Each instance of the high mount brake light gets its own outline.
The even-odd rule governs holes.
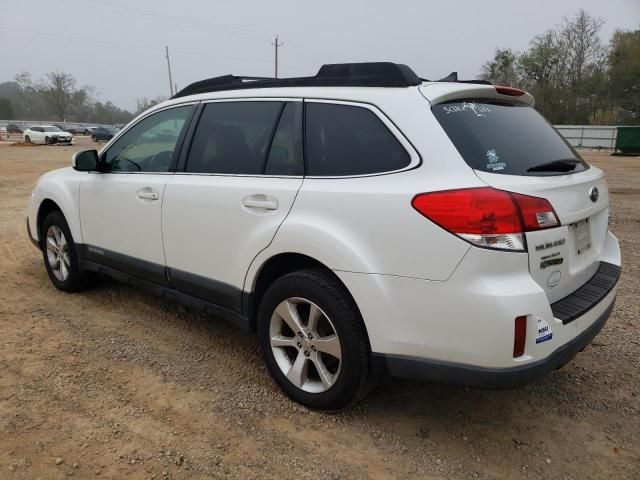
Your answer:
[[[489,187],[480,187],[417,194],[412,201],[412,206],[424,216],[446,230],[477,246],[488,248],[515,251],[525,251],[524,233],[559,226],[560,222],[551,204],[545,199],[499,190]]]
[[[499,86],[495,86],[495,89],[499,94],[511,96],[521,96],[525,95],[525,91],[517,88],[511,87]]]

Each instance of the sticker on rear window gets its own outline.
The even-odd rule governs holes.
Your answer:
[[[541,317],[537,317],[537,325],[536,344],[538,344],[552,339],[552,332],[548,322]]]
[[[479,105],[474,102],[464,102],[461,104],[447,105],[443,105],[442,108],[447,114],[454,113],[470,111],[474,113],[477,117],[485,117],[487,113],[491,113],[492,111],[488,106],[484,105]]]
[[[496,153],[495,149],[487,150],[486,155],[488,162],[486,166],[487,170],[492,171],[497,171],[502,170],[506,167],[506,163],[499,161],[500,157]]]

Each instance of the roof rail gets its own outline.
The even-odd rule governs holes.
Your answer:
[[[406,87],[420,85],[422,81],[408,66],[389,62],[369,62],[363,63],[328,64],[323,65],[315,76],[278,79],[259,77],[242,77],[231,75],[226,75],[203,80],[193,83],[176,93],[172,98],[176,98],[201,93],[230,90],[262,88],[309,86],[347,86],[370,87]]]

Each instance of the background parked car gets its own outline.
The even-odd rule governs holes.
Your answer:
[[[91,135],[92,140],[96,142],[103,140],[106,141],[111,140],[119,131],[119,129],[112,127],[96,127]]]
[[[80,133],[77,127],[72,126],[70,125],[54,124],[53,126],[57,127],[62,130],[73,135]]]
[[[54,125],[42,125],[30,127],[23,132],[25,142],[50,144],[61,143],[70,144],[73,138],[71,134],[62,130]]]
[[[8,134],[9,133],[22,133],[25,129],[25,127],[19,125],[14,123],[9,123],[6,128]]]
[[[96,128],[99,128],[96,126],[89,126],[84,128],[84,132],[83,133],[87,135],[91,135]]]

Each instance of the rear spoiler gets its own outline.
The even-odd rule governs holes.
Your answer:
[[[467,99],[488,99],[508,102],[522,104],[533,107],[535,102],[532,95],[522,90],[509,87],[504,87],[484,84],[461,82],[425,82],[419,88],[421,93],[432,105],[451,101]]]

